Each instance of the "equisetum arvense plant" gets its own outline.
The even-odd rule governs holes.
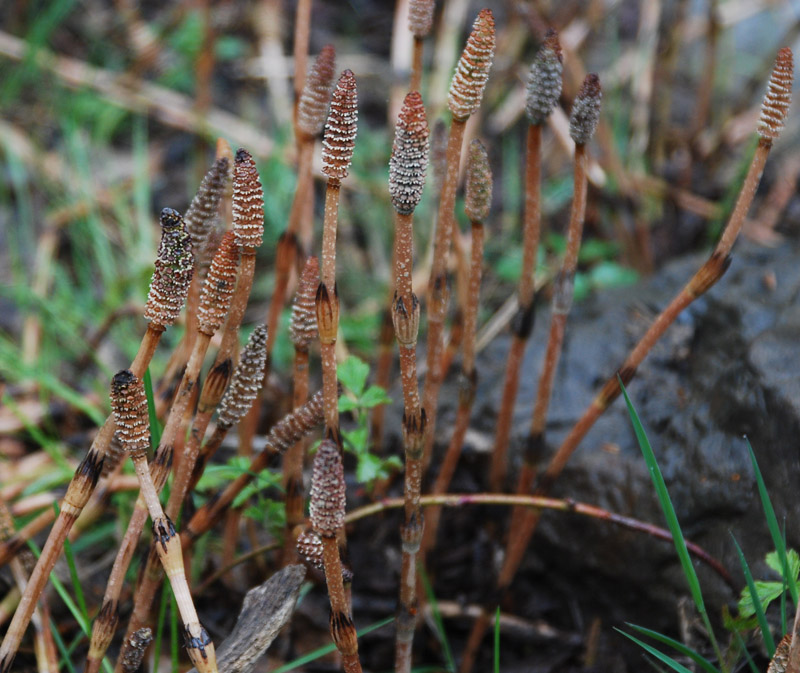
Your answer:
[[[292,308],[289,331],[294,348],[293,373],[293,408],[297,409],[307,402],[310,388],[309,373],[309,347],[317,338],[315,298],[319,275],[319,264],[316,256],[309,256],[306,261],[299,282]],[[285,490],[286,536],[284,543],[284,563],[290,563],[296,559],[295,544],[298,533],[305,521],[304,510],[303,465],[307,440],[301,439],[288,449],[284,457],[282,482]]]
[[[339,322],[339,301],[336,284],[336,242],[341,181],[347,177],[354,150],[358,117],[356,80],[351,70],[345,70],[340,77],[333,92],[324,134],[322,158],[323,162],[323,173],[327,176],[320,264],[320,282],[316,296],[317,325],[321,348],[326,435],[339,439],[337,366],[335,352]]]
[[[438,394],[443,378],[442,361],[444,320],[448,303],[447,266],[453,231],[455,199],[464,134],[467,121],[480,105],[491,67],[495,48],[495,26],[492,11],[484,8],[475,20],[451,82],[448,99],[448,107],[452,117],[446,152],[445,168],[436,223],[434,252],[427,292],[427,305],[428,327],[426,364],[427,372],[423,395],[423,405],[428,417],[426,426],[423,465],[425,469],[430,461],[434,439]]]
[[[411,92],[406,96],[397,121],[389,169],[389,190],[395,213],[394,280],[395,291],[392,306],[392,319],[398,345],[403,395],[403,438],[405,457],[405,501],[404,523],[401,528],[402,558],[395,667],[395,671],[409,671],[416,618],[416,559],[420,546],[424,525],[419,503],[422,485],[422,462],[424,446],[425,414],[420,404],[417,374],[416,353],[420,313],[419,303],[412,286],[413,256],[413,214],[422,197],[428,160],[429,132],[423,101],[419,93]]]
[[[213,673],[217,672],[215,649],[209,635],[200,623],[194,606],[186,579],[179,537],[173,523],[163,510],[151,474],[147,459],[147,451],[150,445],[150,431],[146,396],[143,383],[129,370],[123,370],[114,376],[111,386],[111,401],[122,443],[133,462],[141,488],[140,493],[146,503],[152,522],[153,537],[158,557],[171,584],[183,625],[186,650],[198,671]]]
[[[362,669],[358,654],[358,641],[343,583],[342,568],[337,537],[343,532],[346,501],[344,473],[339,447],[332,439],[325,439],[319,444],[313,465],[309,517],[314,531],[322,541],[322,553],[325,576],[331,606],[330,619],[331,636],[342,657],[343,670],[347,673],[360,673]]]
[[[21,639],[64,542],[82,511],[102,509],[120,457],[111,441],[131,455],[142,489],[112,572],[90,642],[87,671],[97,671],[114,634],[125,571],[147,517],[153,518],[154,542],[135,595],[133,613],[117,664],[118,672],[138,669],[151,636],[142,626],[148,618],[164,565],[177,597],[190,657],[200,670],[215,670],[213,645],[199,622],[183,569],[193,541],[227,512],[247,484],[276,454],[283,454],[288,528],[283,562],[294,560],[294,536],[302,558],[325,571],[331,603],[331,633],[348,672],[360,670],[357,641],[346,586],[353,575],[343,567],[338,551],[344,536],[345,490],[338,425],[336,367],[339,303],[336,282],[336,233],[341,182],[348,174],[356,133],[356,95],[354,74],[346,70],[333,92],[334,51],[327,45],[305,77],[296,74],[294,130],[297,144],[298,182],[293,205],[275,253],[275,283],[265,323],[254,330],[235,369],[241,325],[254,276],[255,254],[263,235],[263,198],[254,160],[244,149],[233,155],[224,140],[183,220],[178,212],[167,208],[161,213],[162,239],[144,314],[149,326],[129,370],[122,370],[112,380],[112,414],[99,431],[69,485],[57,516],[49,511],[16,533],[4,523],[0,563],[12,558],[32,533],[56,519],[42,554],[28,579],[16,561],[11,569],[21,589],[19,604],[0,648],[0,673],[10,671]],[[515,495],[445,495],[467,430],[476,382],[475,346],[484,223],[492,184],[486,154],[478,143],[470,146],[465,203],[472,230],[471,263],[457,246],[461,323],[445,351],[444,328],[448,302],[447,277],[455,223],[454,209],[465,124],[479,107],[494,53],[494,20],[486,9],[477,18],[453,78],[448,105],[453,124],[441,151],[441,184],[433,260],[426,300],[429,321],[425,391],[420,401],[416,351],[421,311],[412,286],[413,215],[422,191],[428,152],[428,130],[422,98],[415,92],[407,95],[398,121],[390,168],[390,196],[395,211],[394,290],[389,307],[398,348],[404,410],[402,429],[406,466],[403,500],[372,504],[372,511],[403,507],[396,671],[411,670],[416,604],[418,550],[434,545],[439,506],[482,502],[515,507],[495,598],[509,589],[543,508],[590,512],[583,504],[545,499],[572,453],[600,415],[620,394],[619,380],[629,384],[644,358],[680,312],[717,282],[728,267],[732,249],[789,106],[793,64],[790,50],[780,50],[758,120],[758,146],[735,208],[712,255],[657,318],[566,437],[537,481],[535,473],[545,448],[546,416],[572,295],[587,194],[587,145],[598,119],[600,91],[597,77],[589,75],[573,107],[570,132],[576,146],[574,196],[563,266],[554,283],[550,334]],[[523,351],[533,326],[535,264],[539,237],[542,130],[561,95],[562,53],[555,30],[548,32],[531,68],[525,111],[528,119],[522,268],[489,482],[493,491],[505,488],[508,443]],[[247,471],[196,512],[180,537],[171,522],[226,434],[251,409],[254,420],[262,406],[254,400],[263,381],[295,270],[301,279],[290,328],[295,349],[293,411],[268,432],[265,450],[254,457]],[[157,410],[171,407],[162,441],[149,465],[145,455],[151,440],[142,378],[163,332],[178,319],[186,301],[184,338],[173,352],[161,386],[176,393],[157,397]],[[422,478],[433,444],[439,386],[460,343],[463,350],[459,403],[449,445],[431,497],[422,496]],[[332,93],[323,146],[323,168],[327,181],[321,265],[311,256],[299,274],[304,257],[312,248],[313,179],[311,170],[314,144],[324,125]],[[434,2],[409,0],[409,28],[413,36],[412,91],[420,89],[424,38],[431,30]],[[302,470],[307,434],[325,420],[326,434],[314,460],[309,528],[304,529]],[[296,72],[305,72],[311,2],[301,0],[297,6]],[[320,325],[324,390],[309,398],[309,352]],[[200,393],[193,421],[191,415],[206,349],[228,313],[220,347]],[[794,672],[800,667],[800,642],[788,634],[772,662]],[[475,623],[460,670],[468,671],[489,620],[485,610]],[[175,480],[165,512],[157,498],[171,467],[175,451]],[[223,235],[217,223],[225,222],[233,171],[233,231]],[[239,431],[242,443],[250,442],[255,424]],[[214,433],[205,441],[205,433],[219,406]],[[433,506],[423,527],[422,505]]]
[[[543,127],[558,102],[562,87],[562,52],[556,31],[550,28],[531,66],[528,82],[525,111],[528,122],[526,145],[525,191],[523,227],[523,255],[517,293],[517,310],[511,324],[512,338],[508,356],[501,404],[499,409],[494,443],[491,456],[490,487],[492,491],[500,491],[505,483],[507,468],[507,452],[513,412],[516,400],[525,347],[534,326],[534,313],[535,271],[541,226],[541,147]]]
[[[636,370],[655,344],[682,311],[697,298],[709,290],[722,276],[730,265],[732,248],[743,224],[762,174],[769,152],[783,125],[789,107],[793,77],[793,56],[790,49],[782,48],[778,53],[763,102],[757,130],[758,144],[734,208],[715,248],[708,259],[683,288],[661,312],[631,351],[625,361],[609,379],[570,431],[548,463],[534,488],[534,495],[547,495],[577,446],[599,417],[621,393],[620,380],[625,386],[634,378]],[[511,542],[498,577],[498,595],[502,595],[509,589],[540,516],[537,510],[527,510],[518,516],[517,535],[508,537]],[[485,610],[472,629],[469,645],[474,653],[488,625],[488,616]],[[462,663],[461,670],[465,673],[471,668],[471,661],[468,668]]]

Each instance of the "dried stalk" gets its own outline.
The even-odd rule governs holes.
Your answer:
[[[40,599],[41,606],[35,607],[31,620],[35,630],[34,643],[34,649],[39,671],[58,671],[58,659],[55,655],[55,646],[49,626],[49,610],[44,594]],[[29,573],[35,562],[32,554],[28,551],[19,558],[12,558],[9,564],[16,588],[19,596],[24,591],[28,581]],[[4,500],[0,499],[0,540],[6,540],[15,533],[12,515]]]
[[[448,104],[452,117],[452,122],[446,150],[446,167],[438,210],[433,260],[428,287],[427,373],[423,395],[423,406],[427,415],[423,463],[423,469],[427,469],[430,462],[435,435],[436,410],[438,403],[438,394],[443,378],[442,355],[442,333],[448,301],[447,266],[453,230],[453,217],[461,151],[466,123],[471,114],[479,107],[492,63],[495,46],[495,34],[493,14],[490,10],[484,8],[476,19],[454,74],[449,91]]]
[[[347,176],[352,157],[357,129],[357,91],[355,78],[351,70],[345,70],[338,81],[332,97],[323,142],[323,172],[328,176],[325,201],[320,282],[316,297],[317,322],[321,346],[326,433],[338,438],[338,389],[335,352],[339,319],[339,301],[336,283],[336,243],[340,182]]]
[[[433,488],[433,494],[444,494],[448,489],[458,461],[466,432],[468,428],[477,385],[477,373],[475,367],[475,347],[484,244],[484,222],[490,209],[492,193],[492,176],[486,151],[478,139],[470,143],[465,202],[465,210],[471,222],[472,244],[470,270],[464,325],[463,357],[459,393],[459,401],[453,433]],[[421,547],[423,558],[428,550],[432,548],[435,542],[441,512],[441,508],[435,507],[428,513],[427,524]]]
[[[790,49],[784,48],[779,51],[763,103],[758,129],[759,143],[732,213],[717,245],[709,258],[657,318],[630,353],[623,364],[606,383],[564,440],[548,464],[533,494],[541,496],[547,494],[575,449],[594,423],[621,392],[619,379],[626,385],[632,380],[637,368],[658,340],[677,317],[692,301],[706,292],[720,279],[730,264],[732,247],[739,233],[761,177],[773,140],[777,138],[789,107],[793,74],[793,57]],[[520,517],[517,536],[509,536],[510,545],[498,578],[499,595],[505,594],[512,581],[539,520],[539,512],[526,511]],[[472,652],[476,651],[488,623],[488,614],[485,610],[473,627],[468,645]],[[462,662],[462,673],[469,671]]]
[[[419,551],[424,525],[419,505],[422,477],[422,460],[426,419],[420,404],[417,373],[416,352],[420,313],[418,300],[412,289],[413,255],[413,214],[422,196],[427,165],[429,132],[423,100],[418,92],[412,92],[406,96],[398,118],[390,163],[389,188],[395,213],[395,236],[394,259],[395,294],[392,304],[392,318],[398,344],[404,403],[403,424],[403,438],[405,453],[405,518],[401,527],[402,559],[396,638],[395,671],[410,671],[413,639],[416,622],[416,556]]]
[[[141,495],[145,500],[149,514],[153,522],[153,536],[159,558],[170,581],[184,627],[185,645],[190,658],[199,671],[213,673],[217,671],[214,645],[199,621],[189,590],[185,574],[179,538],[172,522],[164,513],[148,466],[146,454],[150,444],[150,437],[146,395],[141,381],[128,370],[123,370],[114,376],[111,389],[112,405],[119,428],[120,437],[133,462],[141,487]]]
[[[52,528],[0,647],[0,673],[10,671],[16,653],[37,601],[62,550],[64,541],[95,489],[103,468],[104,459],[115,431],[115,419],[111,415],[97,434],[86,456],[78,466],[60,506],[60,512]],[[180,215],[172,209],[166,208],[161,213],[162,236],[144,315],[150,323],[130,369],[138,376],[143,375],[151,359],[163,331],[175,321],[185,300],[192,273],[193,263],[189,238]]]
[[[336,537],[343,532],[346,500],[344,472],[338,445],[330,439],[324,439],[320,445],[314,459],[310,505],[310,520],[314,530],[322,539],[325,576],[331,605],[330,628],[332,638],[342,657],[343,670],[347,673],[361,673],[356,630],[350,614],[349,604],[345,594],[342,576],[342,566]]]
[[[489,484],[492,491],[501,491],[506,480],[507,466],[507,451],[513,413],[518,391],[521,368],[526,343],[533,329],[534,321],[534,278],[541,227],[541,140],[542,128],[559,99],[562,87],[562,52],[556,31],[550,29],[531,66],[525,110],[529,123],[526,145],[526,174],[523,237],[523,258],[517,296],[518,308],[512,322],[512,340],[508,357],[501,403],[497,420],[497,428],[492,453]]]

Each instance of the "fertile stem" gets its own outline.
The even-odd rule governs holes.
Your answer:
[[[330,629],[332,638],[342,657],[343,670],[347,673],[361,673],[356,630],[350,614],[349,604],[343,587],[342,566],[336,537],[343,531],[346,499],[344,475],[339,448],[335,442],[325,438],[320,445],[314,460],[310,506],[310,518],[314,531],[322,538],[324,568],[331,608],[330,617]]]
[[[417,375],[416,352],[420,313],[418,301],[412,287],[413,265],[413,213],[422,196],[428,159],[428,142],[429,132],[423,100],[418,92],[411,92],[406,96],[398,118],[390,163],[389,189],[395,211],[394,277],[395,293],[392,303],[392,319],[398,344],[404,405],[402,426],[405,454],[404,523],[401,527],[402,559],[396,641],[395,671],[410,672],[413,637],[416,624],[416,556],[419,551],[424,525],[419,504],[422,482],[423,443],[426,419],[420,404]]]
[[[179,538],[172,522],[164,513],[147,462],[146,453],[150,440],[146,398],[143,383],[127,369],[116,374],[112,382],[112,405],[120,429],[121,441],[131,456],[141,488],[141,496],[144,500],[153,523],[153,534],[159,558],[170,581],[184,626],[186,649],[193,663],[201,673],[216,673],[217,669],[214,645],[200,623],[191,597],[186,579]]]

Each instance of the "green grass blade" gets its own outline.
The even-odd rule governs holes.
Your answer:
[[[177,604],[174,595],[170,591],[170,631],[171,653],[171,667],[172,673],[179,673],[179,650],[178,619]]]
[[[643,635],[647,636],[672,648],[681,654],[690,658],[701,668],[708,673],[718,673],[717,669],[711,662],[691,648],[676,640],[658,632],[630,623],[625,623],[631,628]]]
[[[781,562],[794,606],[798,605],[798,589],[794,578],[790,577],[789,567],[784,538],[781,534],[779,525],[765,484],[749,439],[745,435],[745,440],[750,456],[757,483],[758,490],[768,527]]]
[[[64,546],[65,557],[69,568],[70,576],[78,605],[83,615],[87,621],[90,621],[87,606],[78,575],[73,552],[69,539],[65,539]]]
[[[500,673],[500,609],[498,605],[496,609],[494,629],[494,673]]]
[[[151,445],[154,452],[160,444],[162,428],[158,420],[154,398],[151,376],[149,368],[145,372],[143,380],[146,394],[151,432]]]
[[[764,609],[758,595],[753,577],[745,557],[735,537],[731,534],[742,568],[748,589],[750,593],[758,622],[761,629],[768,657],[772,660],[775,650],[775,644],[765,616]]]
[[[302,656],[275,669],[272,673],[287,673],[336,650],[335,644],[330,644],[312,651]],[[359,638],[393,622],[395,617],[389,617],[364,628],[359,630],[357,634]]]
[[[745,644],[739,632],[734,632],[734,637],[740,649],[748,663],[748,665],[752,673],[760,673],[759,669],[756,665],[747,649]]]
[[[156,629],[154,635],[154,643],[152,651],[153,661],[153,670],[158,670],[159,666],[163,628],[165,623],[167,606],[169,602],[171,591],[165,582],[162,586],[162,590]]]
[[[77,673],[77,672],[71,660],[71,655],[62,638],[54,621],[51,619],[49,624],[54,641],[60,653],[62,658],[61,660],[69,673]]]
[[[451,673],[455,673],[456,669],[455,661],[445,632],[442,618],[438,606],[438,602],[434,594],[427,575],[421,565],[418,568],[428,602],[431,607],[432,614],[437,631],[438,638],[442,646],[447,668]]]
[[[705,606],[698,578],[687,549],[684,537],[668,492],[665,482],[654,453],[643,426],[622,382],[618,379],[634,429],[635,433],[649,471],[663,512],[669,529],[672,535],[674,544],[695,605],[703,621],[718,660],[723,663],[723,657],[712,628]]]
[[[615,630],[634,642],[660,661],[679,673],[692,673],[688,668],[682,665],[667,655],[654,648],[646,643],[627,633],[619,629],[615,628]]]
[[[620,381],[623,393],[636,436],[648,468],[663,512],[680,560],[694,602],[700,614],[705,614],[706,610],[699,583],[695,570],[690,558],[681,529],[664,480],[651,445],[634,407],[624,387]]]

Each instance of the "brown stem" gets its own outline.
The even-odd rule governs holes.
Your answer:
[[[409,87],[409,91],[421,91],[421,86],[423,66],[424,38],[416,35],[413,36],[412,66]]]
[[[437,218],[437,227],[434,248],[434,253],[428,289],[427,373],[423,396],[423,404],[427,417],[423,463],[426,469],[430,461],[434,441],[436,412],[439,390],[443,379],[442,364],[442,334],[448,299],[446,272],[452,234],[456,190],[459,172],[459,165],[466,121],[453,118],[448,139],[446,154],[446,166]]]
[[[298,0],[295,16],[295,26],[293,47],[294,61],[294,96],[293,117],[296,137],[300,135],[297,126],[297,106],[305,83],[310,34],[311,8],[312,4],[311,0]]]
[[[283,465],[282,481],[285,491],[286,527],[286,536],[283,555],[283,565],[295,562],[297,558],[295,529],[303,524],[305,519],[304,513],[303,467],[306,445],[306,441],[302,439],[293,444],[284,456]],[[294,389],[293,394],[293,408],[297,409],[307,402],[309,390],[309,375],[308,368],[309,356],[308,347],[296,347],[293,372]]]
[[[528,128],[526,147],[526,183],[523,238],[523,258],[518,288],[518,310],[512,326],[513,336],[508,358],[502,400],[498,416],[490,470],[490,489],[499,492],[505,483],[507,470],[507,450],[511,429],[511,423],[518,390],[520,370],[525,346],[533,327],[534,313],[534,277],[541,226],[541,124],[531,124]]]
[[[393,304],[393,320],[399,351],[401,378],[404,399],[403,432],[405,455],[405,485],[404,490],[405,512],[404,523],[401,528],[402,550],[402,564],[400,581],[399,612],[397,624],[395,670],[405,672],[410,670],[412,645],[416,621],[416,561],[424,526],[419,505],[422,480],[422,455],[426,416],[420,405],[416,359],[416,351],[419,322],[419,306],[412,287],[413,253],[413,210],[408,213],[395,213],[395,239],[394,256],[395,298]]]
[[[461,507],[469,505],[490,505],[510,507],[523,507],[530,511],[538,512],[544,509],[582,515],[602,520],[667,541],[672,541],[672,535],[668,530],[640,520],[615,513],[596,506],[567,499],[558,499],[542,496],[498,494],[490,493],[464,493],[462,494],[448,494],[426,495],[420,498],[420,507]],[[386,499],[355,509],[345,516],[345,525],[391,510],[404,507],[404,499],[398,497]],[[687,540],[687,548],[691,554],[706,564],[724,580],[734,594],[738,594],[739,589],[723,565],[700,546]]]
[[[459,392],[459,403],[454,431],[433,489],[434,494],[445,493],[448,489],[461,454],[461,450],[468,426],[475,395],[477,379],[475,368],[475,346],[483,254],[483,223],[472,221],[472,246],[468,294],[466,306],[464,333],[464,348],[461,386]],[[433,546],[435,542],[441,510],[435,507],[428,515],[428,520],[422,544],[423,559],[427,550]]]
[[[317,296],[318,329],[320,338],[323,379],[323,391],[326,432],[338,434],[338,390],[335,348],[337,338],[339,317],[339,303],[336,285],[336,244],[340,187],[338,181],[329,178],[326,191],[320,277],[321,275],[320,291]]]

